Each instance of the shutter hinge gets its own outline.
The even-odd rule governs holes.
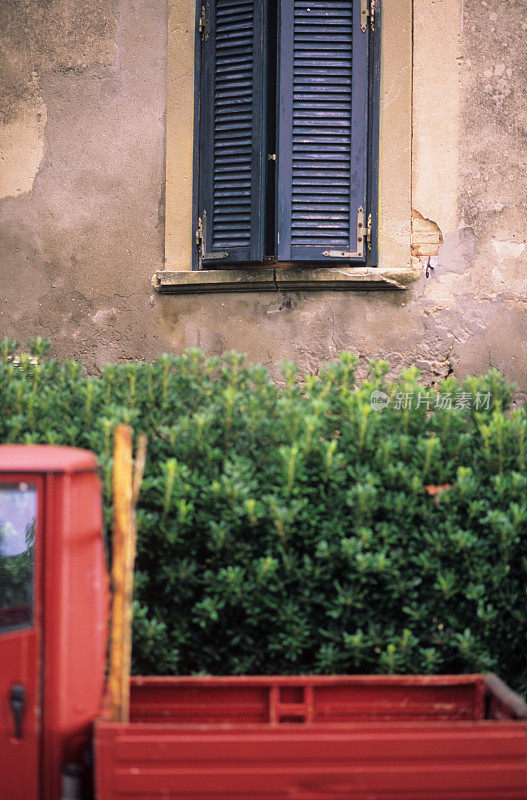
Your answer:
[[[368,250],[371,250],[372,244],[371,246],[372,224],[372,217],[371,212],[368,216],[367,221],[365,232],[365,237],[367,244]]]
[[[356,251],[345,251],[335,250],[323,251],[322,255],[331,258],[346,259],[346,260],[354,258],[364,258],[364,243],[368,236],[368,228],[365,229],[365,217],[363,208],[359,207],[357,214],[357,247]],[[370,225],[371,215],[368,220],[368,224]]]
[[[206,251],[207,241],[207,213],[204,209],[202,216],[198,218],[198,226],[196,231],[195,240],[198,250],[198,268],[201,269],[203,261],[222,259],[228,257],[229,253],[224,251],[208,252]]]
[[[374,25],[375,21],[375,0],[361,0],[361,10],[360,14],[361,22],[361,29],[364,33],[367,28],[367,23],[368,17],[370,20],[371,30],[374,31],[375,29]]]
[[[210,6],[207,2],[207,4],[202,4],[201,9],[201,15],[199,21],[199,32],[201,36],[202,41],[206,41],[209,39],[210,31]]]
[[[198,250],[198,266],[201,270],[201,263],[203,251],[203,230],[202,219],[200,216],[198,219],[198,224],[195,236],[195,242],[197,246]]]

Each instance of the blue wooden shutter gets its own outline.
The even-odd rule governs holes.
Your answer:
[[[337,259],[364,262],[364,256],[343,256],[360,250],[360,234],[366,221],[368,76],[368,33],[361,29],[360,0],[280,0],[278,185],[277,216],[279,240],[278,255],[280,261],[314,261],[334,263]],[[361,208],[364,221],[358,215]]]
[[[262,262],[264,254],[264,185],[266,159],[265,144],[266,54],[267,0],[210,0],[205,8],[208,19],[201,46],[200,152],[198,213],[203,229],[202,263],[204,267],[244,262]]]

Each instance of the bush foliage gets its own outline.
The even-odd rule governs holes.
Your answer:
[[[193,350],[180,357],[162,356],[153,364],[140,362],[104,366],[99,377],[88,377],[76,361],[57,362],[44,356],[49,343],[35,339],[29,345],[39,364],[22,355],[19,366],[11,362],[17,344],[4,340],[0,363],[0,442],[50,442],[90,448],[99,456],[104,490],[106,522],[111,525],[112,430],[123,421],[149,434],[149,457],[138,512],[139,537],[134,608],[134,670],[139,673],[178,674],[466,672],[494,670],[518,690],[526,690],[527,578],[527,408],[511,410],[511,388],[497,371],[459,383],[450,376],[433,389],[444,397],[490,396],[489,404],[415,402],[431,393],[412,367],[390,382],[386,362],[371,362],[370,379],[355,385],[356,358],[346,353],[315,376],[298,377],[295,365],[283,365],[283,385],[274,385],[263,366],[247,364],[236,352],[213,359]],[[384,409],[371,409],[372,391],[383,391],[391,401]],[[413,397],[412,409],[400,398]]]

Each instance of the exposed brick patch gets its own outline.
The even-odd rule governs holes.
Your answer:
[[[411,237],[411,251],[413,256],[420,258],[438,255],[440,246],[443,242],[443,235],[440,229],[436,223],[429,219],[424,218],[415,208],[412,212]]]

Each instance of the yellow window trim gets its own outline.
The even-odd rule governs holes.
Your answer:
[[[364,274],[343,283],[339,288],[350,288],[359,283],[404,286],[419,274],[410,255],[411,227],[412,61],[412,0],[385,0],[382,9],[381,75],[379,173],[379,267],[361,270]],[[288,272],[290,282],[299,270],[220,270],[214,278],[196,274],[178,277],[175,273],[191,273],[192,241],[193,128],[194,106],[194,43],[195,5],[193,0],[169,0],[169,19],[167,76],[166,210],[165,231],[165,271],[156,272],[152,282],[157,290],[177,292],[179,285],[185,291],[199,291],[200,281],[203,286],[202,291],[208,291],[207,285],[217,287],[209,291],[220,291],[222,282],[226,285],[247,282],[253,289],[278,288],[272,280],[264,280],[264,275],[251,277],[251,273],[263,272],[279,274],[280,282],[285,286]],[[309,269],[314,288],[331,288],[326,277],[329,269]],[[305,288],[307,272],[300,283]],[[378,278],[370,275],[379,270]]]

